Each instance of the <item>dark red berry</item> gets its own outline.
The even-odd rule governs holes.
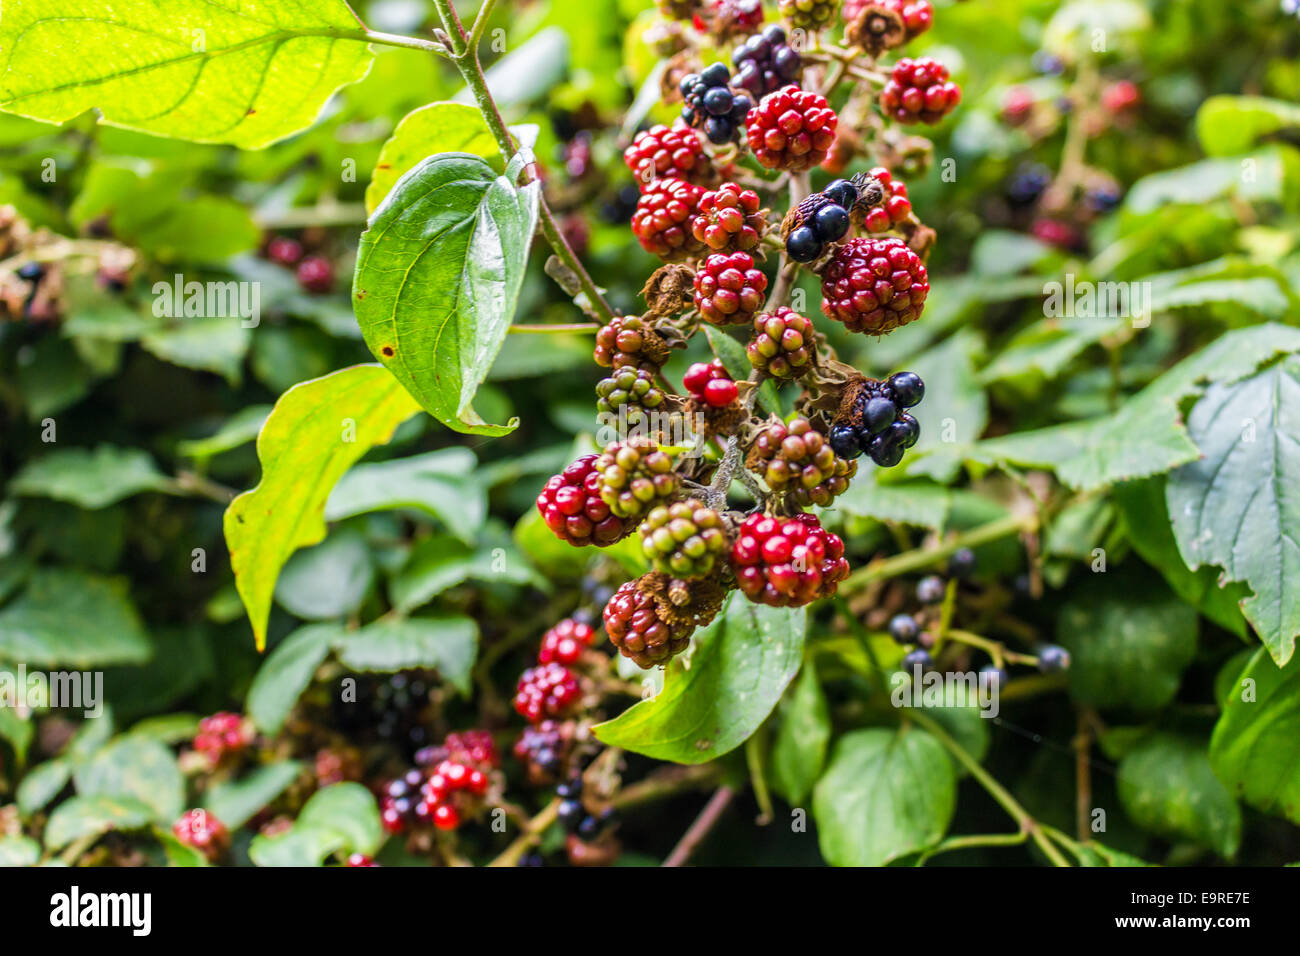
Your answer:
[[[763,305],[767,283],[767,277],[754,266],[754,259],[747,252],[736,252],[731,254],[713,254],[708,256],[699,268],[694,277],[694,304],[703,319],[713,325],[751,323],[755,314]]]
[[[624,153],[624,161],[632,171],[640,188],[644,190],[657,179],[674,178],[704,187],[717,179],[717,175],[710,158],[705,151],[702,136],[696,131],[680,123],[670,128],[660,124],[639,133]]]
[[[751,601],[777,606],[802,606],[816,599],[834,594],[840,582],[848,576],[849,566],[844,556],[843,542],[838,536],[824,530],[815,515],[803,514],[784,520],[755,513],[746,519],[739,529],[732,551],[732,562],[739,588]]]
[[[311,256],[304,258],[297,266],[297,277],[300,284],[306,291],[316,294],[326,294],[333,290],[334,274],[333,266],[329,260],[320,256]]]
[[[576,676],[566,667],[556,662],[528,669],[520,678],[514,702],[516,711],[531,723],[539,723],[546,718],[557,718],[565,716],[577,705],[581,697],[581,692]]]
[[[546,664],[556,662],[565,665],[571,665],[577,662],[586,648],[592,645],[595,640],[596,632],[590,625],[566,618],[544,633],[538,657],[539,664]]]
[[[616,543],[631,529],[621,518],[613,514],[600,495],[600,474],[596,469],[597,455],[588,455],[575,460],[564,471],[548,480],[537,500],[538,509],[548,527],[560,538],[575,546],[591,544],[601,547]]]
[[[878,239],[859,237],[847,241],[837,249],[822,274],[823,313],[829,318],[843,322],[849,331],[880,335],[889,332],[920,317],[929,289],[927,269],[918,256],[899,239]]]
[[[950,80],[948,68],[932,58],[902,58],[895,66],[880,95],[880,104],[886,115],[905,123],[923,122],[929,124],[936,124],[957,106],[961,98],[960,88]]]
[[[749,144],[758,162],[768,168],[795,171],[805,170],[822,162],[834,141],[838,118],[822,95],[790,85],[767,95],[746,117],[746,129]]]

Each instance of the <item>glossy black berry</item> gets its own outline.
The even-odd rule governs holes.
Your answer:
[[[897,416],[897,408],[892,400],[882,397],[876,397],[869,400],[866,404],[863,411],[863,423],[868,435],[879,435],[893,424]]]
[[[965,579],[973,573],[976,563],[975,553],[969,548],[961,548],[952,554],[949,559],[947,568],[949,576],[959,579]]]
[[[825,196],[840,206],[846,209],[851,208],[858,200],[859,196],[857,188],[851,181],[844,179],[832,181],[822,192]]]
[[[925,391],[924,383],[917,373],[904,371],[896,373],[889,378],[887,383],[892,390],[896,401],[903,408],[911,408],[917,404],[923,399]]]
[[[706,67],[699,75],[704,82],[706,86],[711,87],[725,86],[730,78],[730,72],[725,64],[718,62]]]
[[[1028,163],[1020,165],[1005,185],[1008,202],[1014,207],[1026,207],[1034,204],[1046,189],[1051,181],[1051,172],[1045,165],[1038,163]]]
[[[583,787],[582,778],[579,776],[559,784],[556,788],[557,795],[563,800],[575,800],[581,795]]]
[[[714,116],[724,116],[730,113],[734,104],[734,98],[730,90],[724,87],[717,87],[709,90],[703,98],[703,104],[708,113]]]
[[[916,643],[920,630],[919,626],[915,618],[906,614],[899,614],[890,619],[888,626],[889,633],[894,640],[900,644],[907,645]]]
[[[1106,213],[1115,209],[1119,204],[1122,198],[1122,194],[1116,186],[1106,185],[1089,189],[1085,195],[1084,200],[1089,209],[1097,213]]]
[[[569,833],[575,833],[587,814],[581,802],[575,799],[561,800],[557,810],[557,820],[565,831]]]
[[[825,242],[835,241],[843,237],[849,228],[849,216],[847,210],[842,206],[832,203],[824,206],[817,211],[813,218],[813,228],[818,238]]]
[[[704,131],[707,138],[716,145],[726,144],[732,137],[732,126],[725,119],[718,117],[711,117],[704,122]]]
[[[593,839],[599,835],[602,829],[601,821],[595,816],[587,815],[577,827],[577,835],[584,840],[589,840]]]
[[[923,672],[931,669],[933,665],[933,659],[927,651],[918,648],[910,652],[903,657],[901,665],[902,669],[909,674],[914,673],[918,666]]]
[[[916,444],[920,434],[919,423],[912,416],[902,412],[895,422],[889,426],[886,437],[892,444],[897,444],[900,449],[907,449]]]
[[[932,605],[940,603],[945,598],[946,586],[942,578],[936,575],[929,575],[919,581],[916,588],[916,598],[922,605]]]
[[[833,451],[840,457],[851,460],[859,456],[861,452],[857,434],[850,425],[834,425],[829,431],[829,442]]]
[[[20,266],[16,271],[17,277],[25,281],[38,281],[45,275],[45,269],[43,265],[37,262],[27,262]]]
[[[821,254],[822,244],[813,230],[807,226],[801,226],[791,231],[786,241],[786,249],[788,257],[798,262],[808,262],[814,260]]]
[[[880,467],[892,467],[897,465],[902,459],[905,450],[886,436],[882,435],[872,438],[866,452],[876,465]]]
[[[1044,673],[1060,672],[1068,669],[1070,662],[1070,654],[1066,649],[1058,645],[1049,644],[1041,647],[1038,652],[1039,668]]]

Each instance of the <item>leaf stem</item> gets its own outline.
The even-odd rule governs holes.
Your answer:
[[[511,334],[547,334],[570,333],[594,333],[602,327],[596,323],[559,323],[555,324],[512,324],[507,331]]]
[[[695,820],[663,863],[663,867],[680,867],[685,865],[719,820],[735,796],[735,791],[730,787],[725,785],[718,788]]]
[[[1033,515],[1010,515],[966,531],[935,547],[914,549],[868,565],[851,574],[841,586],[841,590],[850,592],[861,589],[870,583],[925,569],[948,557],[963,547],[977,547],[1013,534],[1029,532],[1037,528],[1037,517]]]

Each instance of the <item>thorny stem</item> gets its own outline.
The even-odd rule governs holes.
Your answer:
[[[663,863],[662,867],[680,867],[686,864],[694,852],[707,836],[730,804],[736,793],[731,787],[725,785],[718,788],[699,815]]]

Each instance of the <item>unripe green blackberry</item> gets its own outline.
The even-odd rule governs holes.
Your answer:
[[[857,469],[856,461],[843,459],[834,452],[825,436],[815,430],[808,418],[796,417],[789,424],[776,420],[759,433],[750,450],[748,463],[751,469],[760,474],[773,492],[787,493],[791,501],[803,508],[813,504],[824,506],[846,490]]]
[[[782,17],[794,28],[813,33],[826,26],[835,18],[839,4],[837,0],[779,0],[779,10]]]
[[[616,316],[597,332],[593,357],[597,365],[607,368],[619,369],[628,367],[655,370],[664,364],[668,357],[669,347],[646,319],[639,316]]]
[[[729,544],[721,516],[696,499],[687,499],[668,505],[660,505],[650,512],[640,527],[643,549],[647,557],[658,571],[683,579],[703,577],[712,571],[718,557],[727,551]]]
[[[645,411],[660,407],[665,401],[665,394],[655,383],[655,375],[649,371],[625,366],[616,370],[597,384],[596,388],[598,412],[609,415],[618,415],[621,409],[626,409],[625,416],[628,424],[635,425],[645,420]]]
[[[789,379],[800,376],[811,368],[814,351],[813,324],[808,318],[784,306],[771,313],[761,313],[753,319],[754,336],[747,346],[747,354],[753,368],[779,379]]]
[[[637,435],[624,442],[611,443],[597,460],[595,466],[599,476],[599,495],[615,516],[638,521],[653,508],[674,496],[678,490],[679,478],[673,470],[673,456],[668,452],[663,450],[651,439]]]

